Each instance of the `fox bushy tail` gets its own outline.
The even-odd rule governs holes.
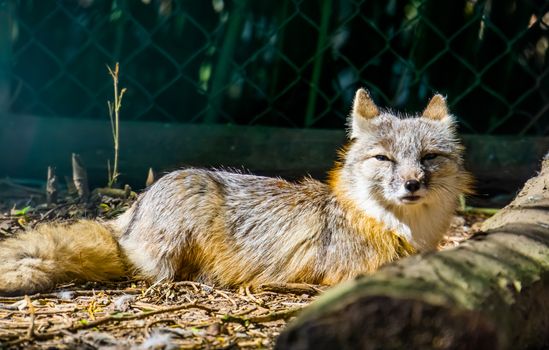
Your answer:
[[[101,281],[114,279],[126,275],[126,267],[124,258],[110,228],[100,222],[83,220],[72,224],[43,225],[34,230],[26,232],[0,242],[0,294],[28,294],[52,288],[58,283],[73,280]]]

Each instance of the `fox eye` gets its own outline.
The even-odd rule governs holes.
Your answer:
[[[387,156],[383,155],[378,155],[374,156],[375,159],[379,161],[390,161],[390,160]]]
[[[421,160],[424,161],[428,160],[432,160],[438,157],[439,155],[435,153],[429,153],[425,155],[424,155]]]

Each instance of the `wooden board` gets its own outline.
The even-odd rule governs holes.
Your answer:
[[[184,166],[245,168],[255,173],[296,178],[309,174],[322,179],[336,158],[337,151],[345,142],[345,130],[293,129],[249,126],[178,124],[147,122],[123,121],[121,125],[121,141],[120,170],[123,182],[129,183],[135,188],[143,187],[149,166],[161,173]],[[72,152],[79,153],[88,170],[91,184],[104,185],[107,180],[107,160],[113,158],[110,125],[108,120],[94,120],[38,117],[18,115],[0,115],[0,177],[45,179],[48,164],[56,166],[58,175],[70,175],[70,157]],[[467,149],[467,166],[479,180],[480,194],[503,190],[513,192],[528,178],[534,174],[539,165],[539,160],[549,145],[549,137],[531,137],[463,135]]]

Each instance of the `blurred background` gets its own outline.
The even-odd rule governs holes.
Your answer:
[[[170,139],[187,130],[206,135],[211,129],[197,126],[236,126],[222,135],[254,134],[271,135],[264,127],[280,127],[312,131],[299,137],[306,138],[319,129],[343,130],[354,92],[359,86],[368,88],[379,105],[413,113],[421,111],[434,91],[447,95],[452,112],[458,116],[462,133],[476,135],[478,140],[491,140],[491,136],[507,135],[489,144],[496,148],[514,144],[518,138],[548,135],[549,131],[549,72],[547,55],[549,44],[549,0],[398,0],[378,1],[356,0],[282,0],[278,1],[224,0],[60,0],[56,1],[2,0],[0,10],[0,113],[4,127],[0,126],[0,135],[25,145],[12,145],[12,153],[21,148],[28,151],[4,158],[0,174],[31,177],[31,167],[27,163],[44,165],[55,161],[44,156],[44,148],[57,146],[51,139],[30,150],[26,143],[41,137],[40,128],[68,128],[60,137],[84,139],[84,135],[99,134],[90,120],[109,126],[106,100],[112,99],[112,82],[105,66],[120,62],[120,85],[127,88],[122,108],[122,137],[132,139],[132,134],[124,133],[124,125],[131,125],[135,138],[153,133],[155,123],[167,123],[157,141],[149,141],[150,146],[163,143],[162,153],[186,153],[170,145]],[[171,162],[211,165],[239,163],[237,154],[230,160],[201,161],[175,158]],[[525,151],[544,147],[535,142],[521,145]],[[69,118],[76,124],[55,124],[60,117]],[[66,152],[87,152],[75,143]],[[105,141],[98,142],[108,151],[110,144],[108,128]],[[343,143],[343,136],[334,136],[333,144]],[[241,165],[261,171],[253,162]],[[309,158],[302,157],[304,173]],[[37,130],[29,136],[28,129],[34,126]],[[195,129],[181,129],[181,125],[190,125]],[[539,160],[539,151],[529,157]],[[513,153],[514,158],[523,158],[524,154]],[[334,161],[330,152],[325,161]]]
[[[17,113],[78,118],[105,118],[107,100],[113,92],[104,65],[120,62],[122,83],[128,90],[122,119],[204,123],[226,123],[313,128],[342,128],[354,91],[361,86],[369,88],[379,104],[412,111],[420,110],[434,91],[447,95],[454,113],[461,118],[466,133],[546,134],[549,130],[549,83],[547,58],[549,17],[547,0],[466,0],[448,1],[426,0],[399,1],[333,0],[312,1],[284,0],[279,1],[223,0],[194,1],[158,0],[86,0],[40,1],[3,1],[3,7],[13,7],[2,19],[1,62],[11,68],[0,80],[3,91],[0,108]]]

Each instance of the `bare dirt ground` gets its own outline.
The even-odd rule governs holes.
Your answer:
[[[49,293],[14,297],[0,297],[0,348],[14,349],[265,349],[272,348],[276,338],[288,321],[326,289],[324,286],[295,285],[272,285],[254,290],[226,290],[190,281],[176,282],[151,285],[142,281],[127,280],[114,283],[72,283],[59,286]],[[95,193],[87,204],[79,204],[71,194],[64,195],[57,205],[46,206],[42,190],[0,179],[0,240],[45,222],[75,220],[81,218],[111,218],[126,210],[133,199],[116,198]],[[441,244],[442,250],[454,246],[474,233],[486,216],[468,213],[456,216],[448,235]]]

